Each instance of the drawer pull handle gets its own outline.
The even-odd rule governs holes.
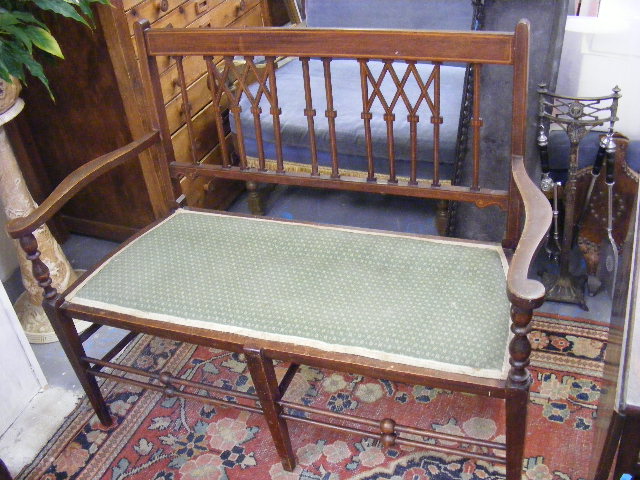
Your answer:
[[[199,15],[205,11],[206,11],[208,4],[208,0],[201,0],[196,2],[195,6],[196,14]]]
[[[236,7],[236,15],[245,10],[246,6],[246,1],[244,0],[240,0],[239,4]]]
[[[163,12],[164,12],[168,11],[169,7],[169,1],[167,0],[159,0],[156,4],[157,9]]]

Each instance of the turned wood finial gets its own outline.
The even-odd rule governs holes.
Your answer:
[[[532,310],[524,310],[512,305],[511,310],[512,325],[510,330],[515,334],[509,345],[510,360],[511,368],[508,375],[509,382],[514,386],[519,386],[526,387],[531,381],[531,377],[527,367],[530,363],[531,345],[527,337],[530,330],[530,323],[532,316]]]
[[[30,233],[20,237],[19,242],[21,247],[26,254],[27,259],[32,262],[32,273],[38,284],[44,290],[44,298],[47,302],[53,300],[57,295],[57,290],[53,287],[49,269],[46,265],[40,258],[40,252],[38,249],[38,244],[35,236],[31,233]]]
[[[173,378],[172,374],[169,372],[165,371],[160,374],[158,378],[160,382],[167,386],[170,386]]]
[[[386,447],[390,447],[394,445],[397,437],[395,430],[396,422],[389,418],[384,418],[380,423],[380,428],[381,432],[380,439],[381,443]]]
[[[170,372],[165,371],[160,374],[157,378],[163,385],[164,383],[163,393],[167,396],[171,397],[176,395],[176,391],[175,387],[171,383],[174,378]]]

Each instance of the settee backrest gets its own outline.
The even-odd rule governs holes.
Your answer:
[[[505,131],[497,141],[511,143],[512,167],[523,158],[526,120],[529,42],[529,23],[521,20],[513,33],[485,32],[286,28],[207,29],[151,29],[143,22],[136,24],[136,39],[141,58],[143,78],[152,108],[152,125],[159,129],[164,147],[165,164],[173,177],[192,176],[347,190],[469,202],[482,207],[494,205],[508,212],[505,244],[514,249],[521,230],[522,203],[512,178],[508,190],[486,189],[480,183],[481,148],[479,140],[483,122],[479,99],[482,93],[477,82],[473,89],[471,183],[466,185],[448,185],[441,182],[439,174],[439,127],[442,122],[439,108],[440,86],[440,66],[446,62],[469,63],[477,73],[485,66],[509,66],[513,74],[512,92],[498,99],[511,114],[511,133]],[[175,59],[180,74],[178,84],[184,104],[188,106],[189,98],[183,70],[184,63],[194,57],[207,65],[214,120],[209,133],[221,140],[226,137],[226,107],[240,126],[240,99],[246,95],[251,101],[258,146],[258,167],[249,167],[242,131],[236,131],[238,151],[234,153],[225,140],[220,142],[220,165],[198,163],[194,157],[175,158],[167,121],[157,60],[158,56],[169,56]],[[306,103],[304,111],[311,135],[315,122],[328,121],[331,150],[330,174],[319,173],[314,134],[310,136],[311,174],[304,174],[285,168],[281,132],[279,96],[291,93],[279,90],[276,71],[278,58],[294,57],[303,63]],[[368,166],[366,179],[346,175],[336,140],[335,119],[337,115],[332,99],[331,62],[339,59],[356,59],[361,67],[360,78],[363,111],[361,117],[366,132],[364,146]],[[423,94],[418,101],[429,105],[429,115],[415,115],[415,104],[407,118],[411,128],[411,172],[407,178],[400,178],[396,171],[394,123],[396,104],[409,102],[404,93],[404,84],[411,76],[420,84]],[[374,101],[383,101],[387,126],[388,174],[378,180],[370,134],[371,106]],[[416,174],[418,155],[416,146],[418,121],[433,129],[433,175],[431,179],[420,180]],[[267,168],[259,118],[263,111],[272,118],[276,160],[275,168]],[[321,59],[325,72],[323,83],[312,88],[304,65],[310,59]],[[379,88],[383,74],[391,76],[397,87],[392,95],[383,94]],[[186,107],[185,118],[193,153],[198,140],[193,134],[195,119]],[[420,79],[415,67],[418,62],[431,64],[431,76]],[[368,62],[381,59],[385,67],[380,77],[372,74]],[[326,94],[326,104],[318,105],[313,102],[315,88],[322,88]],[[250,76],[260,83],[256,96],[250,93]],[[261,69],[255,62],[258,57],[266,59]],[[269,101],[266,109],[259,104],[263,96]]]
[[[473,7],[472,0],[306,0],[305,5],[307,26],[314,28],[360,28],[426,30],[468,30],[472,28],[473,14]]]

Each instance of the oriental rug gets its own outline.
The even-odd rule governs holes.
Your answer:
[[[85,399],[72,413],[34,461],[19,474],[19,480],[99,479],[104,480],[342,480],[418,480],[425,479],[486,480],[504,478],[504,466],[413,448],[384,448],[375,440],[291,422],[289,428],[298,463],[294,472],[283,471],[262,415],[163,396],[158,393],[107,381],[103,386],[115,422],[109,429],[100,425]],[[527,480],[576,480],[586,478],[593,434],[593,423],[600,392],[607,327],[558,316],[536,315],[531,333],[533,381],[528,412],[528,430],[524,464]],[[394,417],[398,422],[494,441],[504,441],[504,402],[494,399],[421,386],[408,385],[302,366],[289,388],[285,399],[321,408],[373,418]],[[156,372],[168,371],[185,379],[208,382],[226,389],[254,392],[242,355],[142,335],[122,355],[118,362]]]

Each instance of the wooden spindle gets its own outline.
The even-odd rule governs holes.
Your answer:
[[[38,249],[38,244],[35,236],[31,233],[19,238],[19,243],[22,249],[26,253],[26,257],[32,264],[32,273],[39,286],[43,289],[43,296],[46,302],[52,302],[57,296],[57,290],[53,287],[49,269],[46,265],[40,258],[40,252]]]
[[[247,160],[246,151],[244,143],[244,139],[243,130],[241,122],[241,116],[242,108],[238,105],[233,105],[228,108],[233,115],[236,127],[236,147],[239,158],[239,165],[241,170],[247,170]]]
[[[214,114],[216,129],[222,152],[222,162],[223,168],[229,168],[231,164],[230,153],[226,141],[224,129],[224,121],[222,117],[222,113],[220,108],[220,104],[222,100],[223,88],[219,88],[214,71],[219,72],[213,62],[213,57],[208,56],[204,58],[207,68],[209,85],[210,87],[212,102],[212,107]]]
[[[417,125],[419,121],[419,116],[412,112],[407,115],[407,119],[409,123],[410,131],[410,174],[409,185],[417,185]]]
[[[440,90],[441,86],[440,81],[441,78],[440,73],[440,63],[436,62],[433,66],[433,73],[432,71],[434,86],[433,113],[430,120],[433,125],[433,173],[432,186],[436,187],[440,186],[439,177],[439,168],[440,164],[439,151],[439,144],[440,126],[443,122],[440,109]]]
[[[389,418],[384,418],[380,423],[380,432],[381,430],[380,438],[380,442],[387,448],[391,447],[395,445],[397,439],[397,435],[395,431],[396,426],[396,422]]]
[[[378,91],[379,98],[385,110],[383,117],[386,123],[389,170],[389,175],[388,184],[397,184],[395,155],[394,128],[395,115],[393,111],[397,98],[392,101],[392,105],[390,106],[385,102],[382,92],[380,89],[384,75],[384,69],[379,80]],[[384,67],[388,72],[393,72],[392,61],[386,61]]]
[[[527,367],[530,363],[531,345],[527,335],[530,330],[530,323],[532,316],[532,310],[528,309],[526,310],[512,305],[511,310],[511,330],[514,335],[509,344],[510,363],[511,367],[508,374],[508,378],[510,385],[523,387],[528,385],[531,381],[531,377]]]
[[[191,113],[191,106],[189,102],[187,90],[182,56],[176,57],[176,61],[178,76],[178,84],[180,88],[181,97],[183,105],[183,110],[185,115],[187,132],[190,144],[192,163],[197,164],[196,140],[195,137]]]
[[[392,113],[385,113],[383,117],[386,123],[387,131],[387,144],[388,148],[389,168],[389,176],[388,183],[393,184],[397,184],[395,158],[394,133],[394,125],[395,115]]]
[[[480,153],[480,129],[483,123],[482,119],[480,116],[480,86],[481,64],[476,63],[474,66],[474,82],[473,105],[473,117],[471,122],[473,133],[473,176],[471,190],[479,190]]]
[[[314,119],[317,111],[313,108],[309,68],[309,58],[307,57],[300,58],[302,63],[305,97],[305,107],[304,114],[307,118],[311,158],[311,176],[319,176],[318,170],[317,147],[315,132]]]
[[[277,169],[277,173],[284,173],[284,165],[282,149],[282,141],[280,121],[280,116],[282,112],[278,105],[277,85],[275,71],[275,57],[271,56],[266,58],[267,66],[267,74],[269,81],[269,87],[270,95],[268,96],[271,106],[270,112],[273,118],[274,136],[276,152]]]
[[[330,65],[331,59],[329,58],[324,58],[322,59],[324,71],[325,87],[327,107],[325,114],[328,120],[330,146],[332,169],[331,178],[336,179],[340,177],[339,171],[337,147],[335,120],[337,113],[334,108],[333,102],[332,85]]]
[[[263,172],[266,171],[265,162],[264,143],[263,139],[261,122],[260,117],[261,119],[262,108],[258,105],[252,105],[251,109],[250,109],[253,116],[254,124],[254,129],[255,133],[258,152],[258,169]]]
[[[254,130],[258,153],[258,170],[263,172],[266,171],[265,164],[265,159],[263,135],[261,119],[262,109],[260,103],[264,89],[264,78],[260,78],[260,74],[255,67],[253,56],[245,56],[245,69],[238,81],[238,88],[244,92],[251,104],[250,110],[252,114],[254,125]],[[259,86],[255,97],[249,92],[246,80],[250,70],[254,73]]]
[[[230,90],[227,84],[230,72],[235,70],[232,56],[224,56],[224,67],[223,74],[217,78],[220,86],[222,86],[228,95],[230,103],[229,110],[233,116],[236,129],[236,148],[239,158],[240,170],[247,170],[247,160],[241,116],[242,108],[239,104],[242,97],[243,89],[239,87],[235,92]],[[214,70],[214,74],[217,75]]]
[[[420,95],[414,105],[410,104],[406,96],[403,92],[402,96],[408,111],[407,119],[410,129],[410,172],[409,185],[417,185],[417,164],[418,160],[417,133],[417,125],[419,121],[418,111],[422,100],[425,95],[424,89],[419,74],[415,66],[416,61],[406,61],[407,67],[403,79],[398,88],[404,89],[407,80],[412,74],[422,90]],[[393,78],[397,80],[397,75]],[[399,91],[397,97],[401,92]]]
[[[376,182],[373,152],[371,126],[372,115],[370,111],[371,107],[371,102],[369,101],[368,84],[367,75],[368,69],[367,60],[363,59],[359,59],[360,69],[361,87],[363,110],[361,117],[364,122],[365,141],[368,165],[367,182]]]

